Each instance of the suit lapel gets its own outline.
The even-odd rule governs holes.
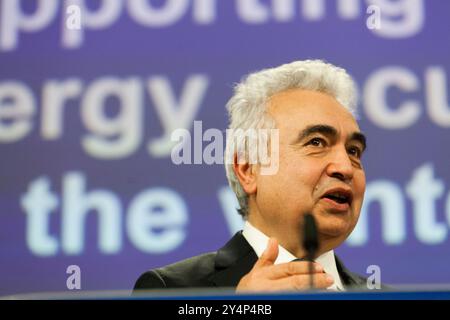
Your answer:
[[[335,254],[336,266],[340,276],[343,283],[346,287],[358,287],[365,286],[366,284],[366,279],[358,275],[351,272],[347,269],[339,258]]]
[[[218,251],[215,260],[215,271],[210,279],[217,287],[236,287],[241,278],[250,271],[257,260],[257,255],[242,234],[242,231],[235,234],[225,246]]]

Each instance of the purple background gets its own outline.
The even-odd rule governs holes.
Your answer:
[[[37,108],[32,131],[19,141],[0,144],[0,294],[66,290],[66,267],[75,263],[82,269],[82,290],[131,289],[138,275],[147,269],[164,265],[194,255],[219,248],[231,236],[216,193],[220,187],[227,185],[223,165],[175,166],[169,157],[154,158],[147,151],[148,140],[162,136],[162,126],[148,92],[144,90],[142,141],[134,153],[122,159],[106,160],[92,158],[81,147],[81,140],[87,131],[80,119],[80,99],[74,99],[65,106],[63,135],[57,140],[44,140],[40,134],[42,84],[51,79],[62,80],[72,77],[80,78],[86,87],[94,80],[107,75],[122,78],[133,76],[143,81],[152,76],[163,75],[170,79],[174,92],[179,96],[186,78],[193,74],[206,74],[210,83],[195,119],[203,121],[203,128],[225,129],[227,118],[224,105],[232,93],[232,85],[248,72],[300,59],[319,58],[344,67],[354,76],[361,89],[373,72],[389,66],[403,67],[414,73],[419,81],[418,91],[409,93],[393,88],[387,94],[389,105],[395,107],[406,100],[415,99],[420,103],[422,111],[419,120],[405,129],[387,130],[372,122],[360,101],[360,126],[367,134],[369,148],[364,161],[368,182],[385,179],[397,184],[402,190],[406,211],[406,239],[398,246],[383,242],[378,204],[370,205],[370,236],[366,245],[353,247],[344,244],[337,251],[351,270],[365,275],[367,266],[374,264],[381,267],[383,282],[396,284],[417,283],[450,283],[449,239],[433,245],[423,243],[415,236],[412,203],[405,195],[405,188],[414,170],[426,163],[433,164],[435,178],[444,182],[444,195],[436,201],[437,220],[450,228],[450,203],[446,209],[445,200],[450,197],[449,128],[436,125],[426,113],[424,72],[428,67],[439,66],[448,74],[450,70],[449,12],[450,3],[446,1],[424,1],[424,23],[420,31],[412,36],[390,39],[376,35],[366,27],[365,1],[361,1],[360,17],[346,21],[336,14],[335,1],[326,1],[326,15],[318,21],[306,21],[298,7],[293,21],[284,23],[273,21],[253,25],[245,23],[236,14],[235,1],[218,1],[215,23],[200,25],[192,20],[192,2],[184,17],[172,25],[160,28],[142,26],[135,22],[124,7],[119,18],[108,28],[86,32],[82,46],[72,49],[61,46],[61,20],[64,14],[60,7],[54,20],[45,28],[34,33],[20,32],[17,48],[0,51],[0,85],[6,81],[18,81],[28,86],[34,94]],[[170,188],[182,197],[188,209],[188,222],[185,229],[186,239],[176,248],[163,254],[149,254],[141,251],[130,242],[122,223],[122,247],[118,253],[107,255],[98,249],[96,213],[90,213],[85,225],[86,233],[85,246],[81,254],[70,256],[60,250],[54,255],[45,258],[34,255],[26,244],[26,217],[20,202],[30,183],[42,175],[51,180],[51,190],[60,196],[62,176],[71,171],[81,172],[87,176],[87,190],[106,189],[115,193],[121,201],[123,216],[132,198],[142,190],[157,187]],[[61,211],[59,207],[51,217],[51,233],[60,238]],[[117,103],[108,99],[108,110],[113,118],[118,109]],[[32,14],[35,7],[34,0],[23,6],[24,11]],[[165,1],[147,1],[158,7]],[[97,8],[98,1],[94,1],[93,10]],[[271,1],[259,1],[268,6]]]

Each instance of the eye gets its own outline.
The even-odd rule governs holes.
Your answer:
[[[317,147],[324,146],[326,145],[326,141],[324,139],[317,137],[315,137],[308,141],[306,145],[311,145]]]
[[[359,147],[355,146],[352,146],[348,148],[348,152],[350,155],[355,157],[359,159],[362,157],[362,151]]]

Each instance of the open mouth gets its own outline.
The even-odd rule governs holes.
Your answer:
[[[324,198],[329,199],[339,204],[346,204],[350,205],[352,201],[352,195],[350,191],[344,190],[332,190],[328,192],[321,198]]]
[[[348,198],[346,196],[338,195],[327,195],[324,197],[332,200],[341,204],[346,203],[348,203]]]

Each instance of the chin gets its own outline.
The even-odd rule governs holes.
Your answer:
[[[342,221],[327,221],[323,223],[319,223],[318,228],[319,233],[329,238],[341,238],[344,240],[349,235],[353,228],[352,227],[348,222]]]
[[[341,234],[343,233],[324,233],[320,231],[319,238],[319,244],[323,253],[327,251],[336,249],[338,247],[345,241],[347,237],[347,233]]]

